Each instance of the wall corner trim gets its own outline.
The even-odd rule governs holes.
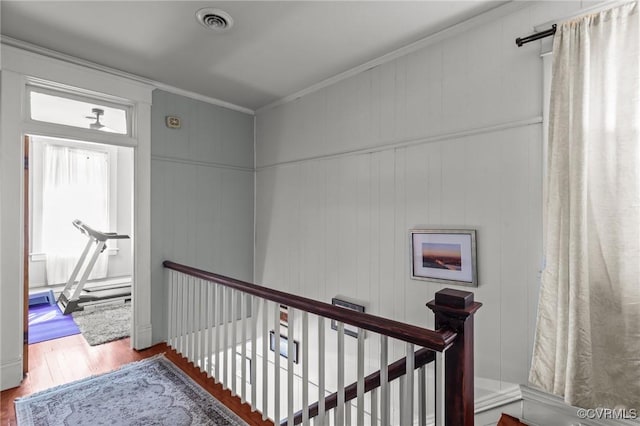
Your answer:
[[[136,328],[135,338],[135,342],[132,342],[132,347],[137,350],[145,349],[151,347],[153,343],[152,342],[152,324],[144,324],[137,327]]]
[[[0,364],[0,390],[4,391],[4,390],[19,386],[21,382],[23,377],[22,370],[22,359],[16,359]]]

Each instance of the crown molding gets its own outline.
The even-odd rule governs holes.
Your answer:
[[[175,87],[161,82],[146,78],[113,68],[69,55],[17,39],[1,35],[0,38],[0,45],[9,46],[29,52],[76,65],[99,71],[141,83],[146,84],[158,89],[189,98],[247,114],[254,115],[254,110],[194,92]]]
[[[530,6],[530,2],[522,1],[508,0],[507,2],[480,14],[429,35],[419,40],[343,72],[264,106],[256,109],[255,113],[257,114],[294,100],[332,85],[373,68],[414,52],[441,41],[467,31],[470,29],[495,20]]]

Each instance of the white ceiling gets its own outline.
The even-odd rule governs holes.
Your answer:
[[[195,2],[188,1],[14,1],[2,0],[1,5],[1,34],[197,93],[251,109],[256,109],[457,23],[500,5],[505,1],[258,1]],[[228,12],[236,22],[228,33],[217,33],[206,29],[196,22],[195,12],[202,7],[216,7]]]

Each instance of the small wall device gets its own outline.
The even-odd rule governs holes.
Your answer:
[[[173,116],[166,116],[165,118],[167,128],[178,129],[181,127],[181,121],[179,117]]]

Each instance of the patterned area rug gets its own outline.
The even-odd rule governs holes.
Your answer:
[[[223,405],[167,359],[162,355],[127,365],[116,371],[67,384],[15,400],[17,425],[67,425],[71,426],[118,425],[165,425],[169,426],[198,425],[238,426],[247,424]]]
[[[83,336],[91,346],[97,345],[130,336],[131,320],[131,302],[121,304],[88,306],[82,311],[72,312],[73,319],[78,326]]]

